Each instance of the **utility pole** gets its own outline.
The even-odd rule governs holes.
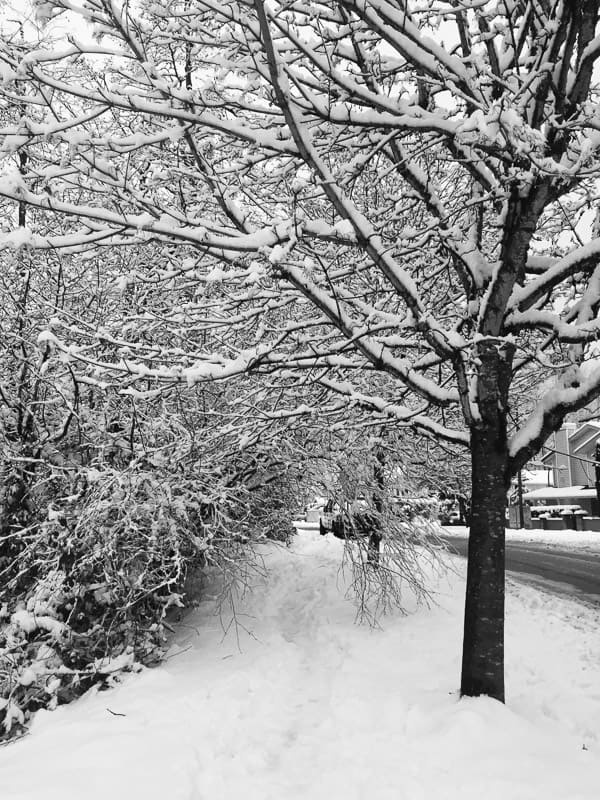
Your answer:
[[[600,503],[600,442],[597,442],[595,448],[595,462],[594,466],[595,474],[595,483],[597,498]]]
[[[518,507],[519,513],[519,528],[523,530],[525,526],[524,521],[523,500],[523,496],[522,473],[519,469],[517,480]]]

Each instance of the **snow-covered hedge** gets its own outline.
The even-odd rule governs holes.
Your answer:
[[[50,472],[26,501],[22,497],[11,521],[5,514],[0,542],[0,737],[17,735],[35,710],[69,701],[95,683],[110,684],[120,672],[154,664],[162,658],[165,642],[165,617],[172,606],[182,606],[184,584],[189,571],[213,565],[231,577],[246,556],[253,538],[278,529],[276,491],[269,502],[260,489],[252,492],[226,488],[220,481],[189,471],[133,465],[125,469],[80,469],[69,481]],[[11,476],[4,474],[4,510],[10,507]]]

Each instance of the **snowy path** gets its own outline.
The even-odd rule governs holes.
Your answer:
[[[271,578],[245,601],[243,620],[255,636],[225,637],[208,601],[189,617],[177,638],[176,649],[192,646],[160,668],[131,677],[115,691],[89,694],[72,706],[39,715],[28,738],[0,750],[0,798],[7,800],[307,800],[481,800],[597,800],[600,783],[600,650],[597,611],[534,590],[515,586],[508,607],[507,666],[508,708],[487,699],[457,700],[461,638],[462,578],[452,575],[439,583],[439,606],[387,619],[383,631],[355,625],[353,607],[338,586],[339,542],[307,533],[298,537],[293,552],[277,549],[268,556]]]

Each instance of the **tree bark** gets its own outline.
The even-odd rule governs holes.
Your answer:
[[[459,507],[460,523],[470,527],[471,518],[470,502],[462,495],[458,495],[457,500]]]
[[[382,448],[378,448],[375,455],[374,476],[374,481],[375,487],[373,499],[375,511],[372,528],[369,537],[368,546],[367,563],[375,567],[379,567],[382,532],[383,515],[385,484],[385,475],[384,471],[385,463],[385,454]]]
[[[493,345],[486,345],[481,355],[482,362],[479,379],[479,406],[481,417],[471,430],[472,477],[472,499],[468,555],[467,584],[465,605],[461,695],[472,696],[487,695],[504,703],[504,622],[505,588],[505,519],[506,497],[509,484],[508,455],[506,423],[506,401],[510,369],[510,354],[501,352]]]

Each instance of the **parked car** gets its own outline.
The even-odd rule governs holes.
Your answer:
[[[322,536],[331,533],[337,538],[344,539],[355,539],[368,537],[378,532],[378,523],[376,514],[369,510],[366,501],[359,499],[346,508],[342,508],[334,501],[328,501],[323,510],[320,520],[320,532]]]

